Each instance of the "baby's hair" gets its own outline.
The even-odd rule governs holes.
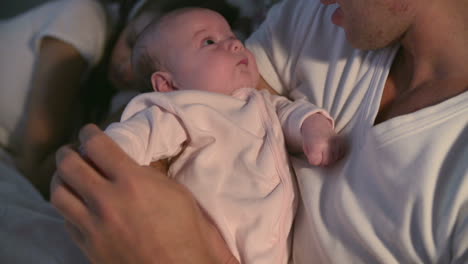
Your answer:
[[[132,56],[131,61],[134,72],[139,81],[143,86],[143,90],[153,90],[151,80],[152,73],[162,70],[163,64],[162,60],[157,55],[162,53],[156,51],[159,47],[155,46],[158,37],[163,34],[160,28],[164,26],[165,21],[173,17],[193,10],[206,10],[205,8],[195,7],[184,7],[169,12],[159,18],[153,19],[144,29],[139,35],[136,40],[135,45],[132,51]]]
[[[169,18],[173,16],[192,9],[193,8],[181,8],[167,13],[161,17],[153,19],[144,29],[139,35],[136,40],[133,48],[131,61],[133,70],[140,83],[144,86],[144,90],[152,90],[151,77],[153,73],[161,70],[162,66],[158,53],[158,52],[154,50],[160,47],[155,47],[155,43],[157,43],[157,39],[162,33],[160,29],[164,22]]]

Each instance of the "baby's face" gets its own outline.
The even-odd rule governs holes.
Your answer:
[[[259,80],[259,75],[254,57],[233,34],[226,20],[220,15],[212,11],[196,9],[179,15],[169,21],[163,31],[165,42],[162,46],[167,52],[163,50],[163,61],[168,71],[172,74],[175,88],[179,90],[201,90],[229,94],[239,88],[249,87],[255,88]]]

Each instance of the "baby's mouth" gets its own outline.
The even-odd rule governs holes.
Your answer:
[[[247,58],[245,58],[240,61],[239,62],[237,65],[242,65],[242,64],[246,66],[248,66],[249,62]]]

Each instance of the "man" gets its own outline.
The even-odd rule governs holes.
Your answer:
[[[249,40],[248,45],[256,55],[263,78],[274,89],[293,98],[306,96],[315,104],[328,110],[336,120],[336,128],[350,137],[350,153],[342,163],[331,169],[313,168],[301,156],[292,159],[301,196],[293,240],[293,263],[465,263],[468,258],[468,69],[465,65],[468,58],[468,0],[359,0],[335,1],[291,0],[274,7],[263,26]],[[58,155],[58,172],[52,198],[54,203],[70,223],[76,241],[92,260],[112,264],[117,256],[124,263],[150,263],[156,259],[164,263],[235,263],[216,232],[184,188],[165,178],[163,173],[147,168],[138,168],[95,127],[89,125],[81,132],[82,154],[96,166],[91,166],[70,148],[63,148]]]

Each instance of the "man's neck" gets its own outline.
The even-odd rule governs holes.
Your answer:
[[[381,101],[378,115],[375,121],[376,124],[397,116],[410,113],[446,100],[468,90],[468,16],[468,0],[433,0],[431,4],[421,8],[421,12],[416,14],[414,23],[401,40],[401,47],[395,59],[387,81]]]
[[[400,60],[400,69],[404,70],[409,81],[406,87],[408,89],[414,89],[427,82],[451,79],[466,78],[468,86],[468,40],[468,1],[462,0],[436,0],[428,3],[415,17],[415,21],[401,41]]]

